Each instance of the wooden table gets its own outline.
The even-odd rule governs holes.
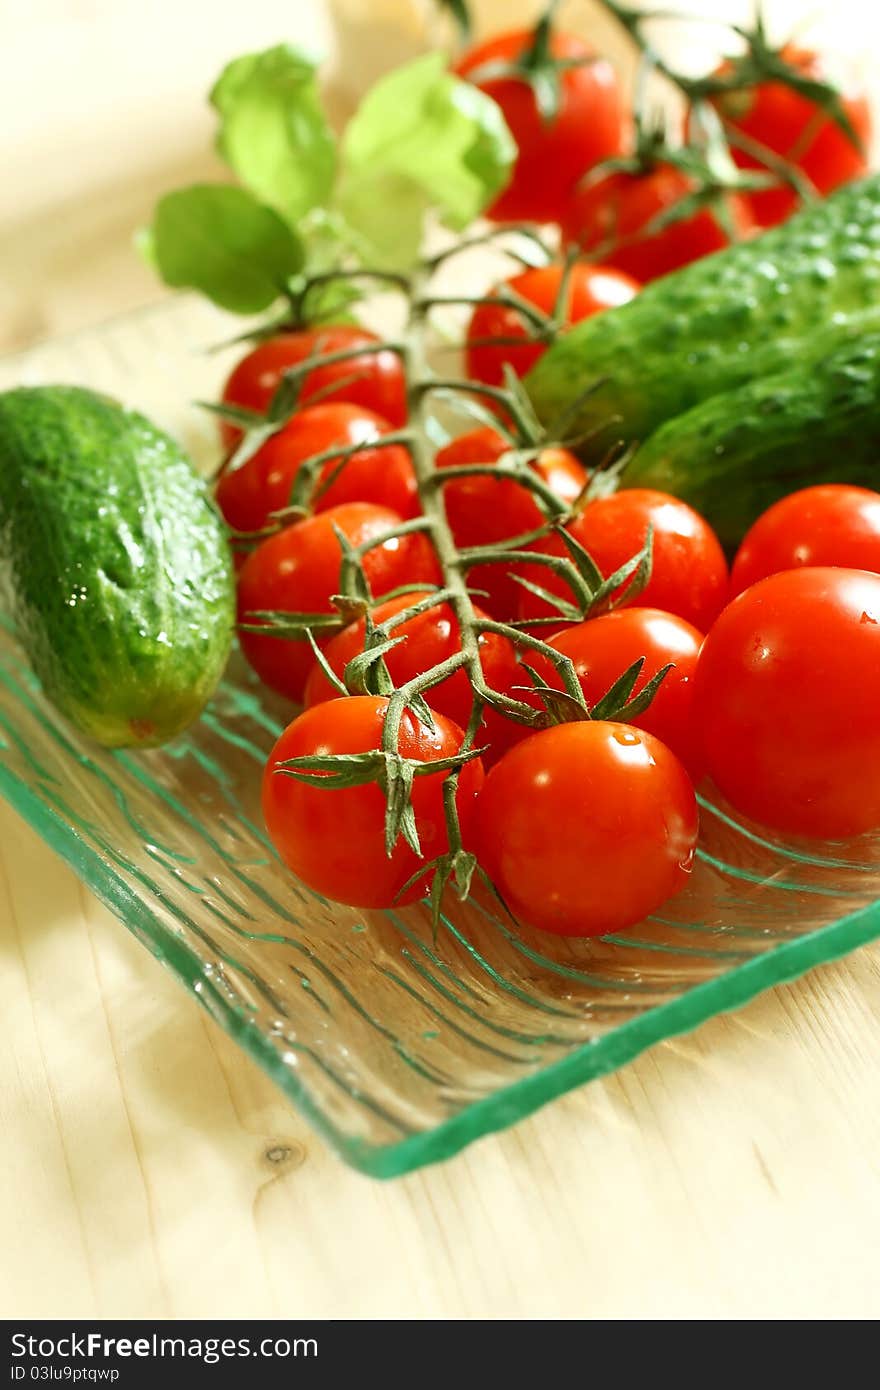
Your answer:
[[[384,1185],[359,1176],[336,1161],[247,1059],[8,808],[0,805],[0,1156],[0,1311],[4,1315],[470,1317],[875,1317],[880,1311],[876,1251],[880,1237],[880,951],[867,950],[649,1053],[613,1077],[564,1098],[505,1134],[482,1141],[448,1164]]]
[[[634,1317],[876,1317],[880,1310],[875,1251],[880,1240],[880,949],[868,949],[653,1051],[611,1078],[566,1097],[505,1134],[482,1141],[446,1165],[385,1185],[357,1176],[332,1157],[269,1083],[8,807],[0,804],[0,1267],[0,1316]],[[11,281],[21,313],[10,339],[23,342],[45,328],[87,321],[156,293],[126,253],[129,212],[177,179],[161,163],[136,187],[122,184],[110,210],[92,194],[70,205],[71,226],[94,231],[83,261],[22,239],[23,218],[5,224],[29,281]],[[178,164],[207,167],[195,144],[181,150]],[[103,287],[96,266],[115,267]]]

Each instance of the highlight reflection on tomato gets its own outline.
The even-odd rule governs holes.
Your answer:
[[[732,600],[708,634],[694,676],[693,711],[709,773],[736,809],[781,832],[838,840],[880,827],[880,576],[857,570],[820,567],[786,570],[760,581]]]
[[[590,721],[562,724],[527,737],[512,748],[489,773],[478,801],[476,839],[479,860],[515,915],[534,927],[557,934],[587,936],[618,932],[634,925],[685,886],[692,868],[698,831],[698,813],[692,782],[675,756],[652,735],[621,723]]]

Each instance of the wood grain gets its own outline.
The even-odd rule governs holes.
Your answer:
[[[880,1026],[880,951],[867,950],[651,1052],[616,1075],[551,1105],[511,1131],[483,1140],[447,1164],[386,1185],[363,1178],[338,1163],[249,1061],[6,806],[0,806],[0,1243],[0,1312],[4,1316],[247,1316],[664,1318],[875,1317],[880,1309],[875,1253],[880,1236]]]
[[[487,1138],[445,1165],[384,1186],[350,1172],[315,1138],[274,1088],[7,806],[0,809],[0,1316],[254,1317],[872,1318],[880,1315],[880,1287],[874,1253],[880,1241],[880,949],[862,951],[648,1054],[613,1077],[570,1095],[503,1135]],[[166,159],[131,99],[129,120],[144,148],[122,177],[118,158],[70,195],[57,183],[68,235],[46,224],[52,166],[31,203],[6,218],[10,343],[88,322],[156,295],[129,253],[127,237],[154,191],[205,165],[193,130]],[[37,26],[57,17],[94,26],[96,55],[109,51],[97,36],[112,8],[45,1],[16,36],[18,58],[36,50]],[[272,6],[256,6],[254,48],[263,39]]]

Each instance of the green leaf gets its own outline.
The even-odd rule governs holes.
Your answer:
[[[309,210],[328,201],[336,173],[336,142],[322,108],[315,75],[316,63],[310,55],[290,45],[279,45],[262,52],[242,56],[227,65],[209,96],[221,119],[216,143],[220,154],[248,188],[294,224]]]
[[[163,281],[171,287],[197,289],[225,309],[246,314],[265,310],[283,293],[289,277],[302,268],[302,247],[295,234],[273,210],[264,206],[245,190],[223,185],[196,185],[164,195],[156,207],[150,246]]]
[[[345,131],[342,144],[342,169],[338,194],[338,209],[382,264],[409,265],[418,254],[426,211],[433,207],[447,226],[457,230],[467,226],[505,184],[517,150],[499,107],[481,91],[448,72],[443,54],[433,52],[391,72],[370,89]]]

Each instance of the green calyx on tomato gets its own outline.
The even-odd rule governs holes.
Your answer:
[[[693,865],[698,831],[698,810],[691,780],[675,756],[653,735],[618,722],[571,722],[527,737],[506,754],[489,773],[476,801],[475,846],[478,860],[517,920],[552,934],[579,936],[602,935],[630,928],[686,886]]]
[[[363,327],[348,325],[328,325],[317,328],[275,335],[262,341],[239,361],[228,377],[222,392],[224,405],[245,409],[281,429],[291,419],[298,406],[316,402],[341,401],[370,410],[396,428],[405,422],[407,413],[405,384],[399,354]],[[220,426],[224,443],[232,447],[242,435],[234,424],[225,422]]]
[[[215,495],[224,518],[233,531],[251,533],[266,529],[299,501],[299,480],[305,480],[304,515],[311,505],[317,513],[347,501],[368,501],[387,506],[405,520],[419,514],[418,491],[409,456],[402,444],[384,444],[384,437],[392,433],[389,423],[379,414],[349,402],[336,401],[306,407],[298,412],[243,465],[220,473]],[[314,458],[326,460],[318,470],[311,466]]]
[[[215,90],[223,153],[243,184],[230,196],[197,190],[164,208],[153,249],[176,284],[195,283],[229,307],[287,308],[233,373],[224,392],[231,457],[217,493],[232,526],[262,536],[239,575],[240,635],[244,655],[269,687],[307,705],[272,757],[265,787],[267,823],[286,861],[318,890],[357,904],[386,906],[431,888],[435,917],[447,882],[467,894],[477,855],[514,911],[546,930],[587,934],[627,927],[687,881],[697,829],[690,772],[701,760],[689,743],[700,638],[724,602],[728,572],[716,538],[699,516],[672,497],[640,490],[592,496],[579,460],[542,432],[518,378],[553,335],[606,305],[593,291],[600,268],[568,259],[516,277],[474,313],[467,351],[476,383],[443,382],[424,367],[427,288],[438,257],[418,257],[427,212],[457,231],[485,208],[491,217],[568,218],[581,244],[594,194],[603,217],[612,206],[617,253],[642,246],[638,281],[650,279],[750,229],[742,193],[767,191],[769,175],[736,168],[714,113],[701,104],[689,147],[671,151],[656,130],[640,130],[634,158],[623,157],[629,125],[611,69],[575,39],[552,29],[549,10],[533,31],[503,35],[463,57],[454,76],[433,53],[388,75],[370,91],[339,142],[323,123],[313,65],[292,50],[271,50],[231,64]],[[347,278],[399,288],[408,298],[408,331],[390,344],[352,323],[325,322],[329,303],[346,303]],[[423,418],[426,394],[448,387],[478,395],[481,425],[431,456],[438,425]],[[558,813],[534,830],[546,864],[524,890],[511,855],[534,819],[533,796],[571,811],[570,833],[560,836]],[[616,901],[585,900],[574,870],[611,863],[623,886]],[[633,823],[611,834],[594,810],[606,802]],[[622,301],[637,290],[619,260],[611,274]],[[198,265],[197,242],[213,218],[218,244]],[[481,793],[483,751],[496,765]],[[301,325],[315,311],[325,326]]]
[[[577,184],[560,216],[564,242],[601,262],[646,283],[746,236],[752,229],[753,223],[743,194],[751,189],[764,189],[776,182],[770,174],[744,172],[735,165],[715,114],[704,112],[690,144],[680,148],[669,143],[663,120],[636,121],[636,142],[632,154],[603,161]]]
[[[502,51],[485,57],[478,63],[473,54],[462,60],[469,80],[478,86],[499,81],[516,81],[526,84],[531,89],[538,112],[545,123],[554,122],[559,115],[563,99],[563,73],[590,65],[599,60],[583,45],[580,52],[574,49],[575,39],[566,35],[556,36],[553,29],[553,18],[559,0],[551,0],[533,28],[516,51],[506,54]]]
[[[534,542],[525,538],[546,533],[554,517],[563,519],[584,491],[589,478],[585,468],[568,449],[550,446],[540,447],[507,438],[496,428],[483,426],[458,436],[436,453],[435,466],[441,475],[446,517],[456,546],[463,550],[474,548],[508,548],[515,541],[518,549],[530,550]],[[519,590],[515,578],[518,568],[504,553],[493,561],[471,563],[468,573],[468,586],[491,616],[506,622],[516,617]]]
[[[410,582],[433,584],[440,577],[436,557],[426,536],[386,507],[350,501],[287,527],[261,542],[247,558],[238,577],[238,611],[242,652],[266,685],[295,701],[301,700],[314,658],[304,630],[313,628],[320,632],[319,645],[346,621],[334,599],[337,595],[366,604]]]
[[[517,155],[511,178],[487,210],[491,219],[550,221],[558,216],[559,207],[580,176],[599,161],[623,152],[629,120],[614,68],[577,37],[552,27],[547,13],[533,30],[508,30],[470,48],[456,61],[454,70],[497,103],[516,142]]]
[[[364,695],[307,708],[281,735],[268,761],[263,781],[263,810],[270,835],[286,864],[314,889],[354,906],[386,908],[422,897],[433,873],[443,886],[453,877],[462,895],[468,892],[475,861],[462,842],[470,837],[477,793],[484,779],[477,751],[465,747],[461,729],[444,715],[434,714],[429,725],[405,710],[399,724],[396,751],[382,747],[389,702],[387,698]],[[454,804],[455,835],[450,836],[447,798]]]
[[[692,79],[689,85],[692,99],[712,98],[722,106],[732,97],[733,105],[727,107],[731,115],[738,117],[743,114],[742,95],[767,83],[779,83],[814,108],[822,111],[835,123],[854,149],[864,157],[865,151],[864,130],[849,108],[840,88],[823,75],[816,54],[790,43],[776,46],[769,41],[760,9],[753,27],[736,29],[746,45],[743,52],[726,60],[720,69],[706,77]]]
[[[704,635],[683,619],[657,608],[635,606],[622,608],[574,626],[564,628],[547,639],[547,647],[570,662],[586,708],[593,719],[611,719],[640,726],[666,744],[684,764],[697,782],[701,769],[693,724],[692,703],[693,678]],[[553,714],[550,691],[559,698],[564,687],[563,668],[539,653],[525,657],[533,663],[534,677],[545,685],[538,693]],[[573,717],[570,696],[562,705],[561,714],[566,720]]]
[[[492,386],[505,383],[505,365],[522,378],[531,369],[552,341],[570,326],[598,312],[626,303],[638,293],[640,285],[634,278],[613,267],[570,259],[522,271],[493,289],[474,310],[469,323],[465,347],[468,376]]]
[[[868,169],[867,153],[871,132],[871,115],[866,93],[852,79],[838,89],[827,81],[822,57],[817,52],[788,43],[766,57],[759,52],[756,62],[750,55],[721,64],[714,77],[724,86],[709,97],[719,114],[736,164],[743,169],[771,168],[778,176],[776,187],[746,195],[757,224],[766,228],[785,220],[796,209],[798,200],[827,194],[843,183],[862,176]]]

